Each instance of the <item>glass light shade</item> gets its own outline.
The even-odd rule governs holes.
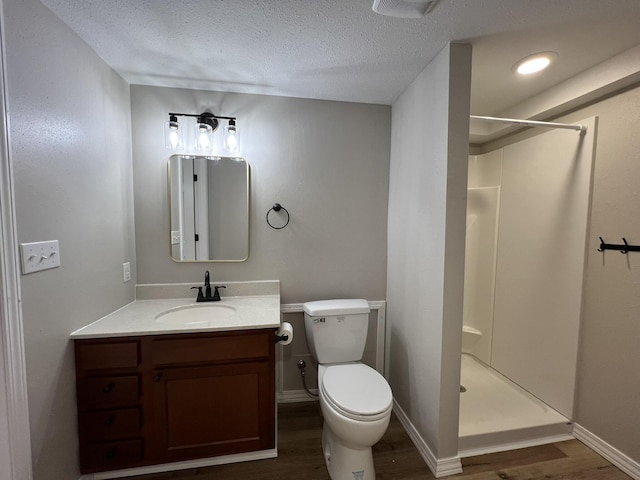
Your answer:
[[[213,130],[211,126],[205,123],[198,122],[196,123],[195,140],[195,147],[198,151],[207,153],[211,151],[212,147],[212,138]]]
[[[224,127],[224,132],[223,147],[225,151],[231,153],[236,154],[240,152],[239,132],[237,127],[233,121],[230,121],[228,125]]]
[[[169,149],[174,150],[178,149],[182,147],[182,129],[178,121],[173,116],[165,125],[164,135],[165,141],[165,147]]]

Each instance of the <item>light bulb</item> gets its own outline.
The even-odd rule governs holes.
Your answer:
[[[532,59],[522,64],[517,68],[517,72],[521,74],[529,74],[537,72],[542,70],[547,67],[550,63],[549,59],[545,57],[540,57],[538,58]]]
[[[234,120],[230,120],[228,125],[224,129],[224,134],[223,147],[225,151],[236,154],[239,153],[240,149],[238,133],[238,130]]]
[[[182,130],[176,116],[171,115],[169,121],[165,125],[165,147],[172,150],[175,150],[182,147]]]
[[[210,152],[211,148],[211,137],[213,130],[211,126],[206,123],[202,122],[199,118],[196,127],[196,149],[203,152]]]
[[[543,70],[549,66],[558,56],[555,52],[542,52],[537,54],[531,55],[517,62],[512,68],[514,72],[523,75],[529,75]]]

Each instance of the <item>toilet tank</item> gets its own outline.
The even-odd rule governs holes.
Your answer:
[[[338,299],[307,302],[303,304],[306,338],[313,357],[321,364],[350,362],[361,360],[366,342],[370,309],[367,301],[362,299]]]

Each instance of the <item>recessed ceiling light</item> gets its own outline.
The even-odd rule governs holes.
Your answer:
[[[554,52],[541,52],[526,57],[516,63],[512,68],[513,71],[522,75],[527,75],[535,73],[545,69],[559,56]]]

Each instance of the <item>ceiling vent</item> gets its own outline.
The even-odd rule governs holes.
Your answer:
[[[429,13],[435,6],[438,0],[374,0],[372,8],[374,12],[383,15],[402,18],[420,18]]]

